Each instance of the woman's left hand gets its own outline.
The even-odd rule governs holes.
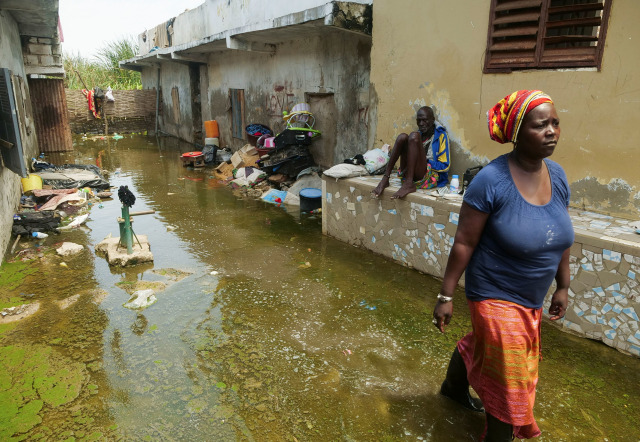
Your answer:
[[[564,317],[565,315],[568,303],[568,289],[559,289],[554,292],[551,300],[551,304],[549,308],[550,319],[555,321]]]

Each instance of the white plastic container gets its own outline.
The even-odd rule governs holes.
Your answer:
[[[48,234],[40,232],[32,232],[32,235],[34,238],[43,239],[48,237]]]
[[[459,179],[458,175],[453,175],[450,184],[450,192],[453,193],[459,193],[460,189]]]

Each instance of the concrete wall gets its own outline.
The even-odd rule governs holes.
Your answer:
[[[189,67],[187,64],[166,62],[160,65],[160,75],[158,84],[158,67],[144,67],[141,73],[141,77],[143,89],[155,89],[159,83],[160,95],[158,124],[159,130],[192,143],[203,143],[204,140],[200,139],[198,132],[202,129],[194,126],[193,121],[192,102],[193,98]]]
[[[276,18],[318,7],[326,7],[331,8],[331,2],[327,0],[300,0],[293,2],[285,0],[270,0],[266,8],[264,0],[244,0],[240,1],[218,0],[207,0],[201,5],[176,16],[173,27],[173,38],[172,45],[177,46],[195,41],[233,29],[253,25],[257,27]],[[147,54],[152,47],[155,28],[147,31],[145,41],[139,36],[140,54]],[[350,3],[367,4],[372,4],[374,0],[350,0]],[[278,26],[283,26],[287,23],[278,23]]]
[[[11,70],[13,75],[20,77],[25,86],[25,90],[17,91],[16,98],[20,101],[18,105],[24,111],[28,113],[27,117],[32,121],[31,109],[23,61],[22,48],[17,24],[7,12],[0,10],[0,67],[5,67]],[[5,167],[0,156],[0,263],[2,263],[4,254],[8,247],[11,236],[11,229],[13,222],[13,215],[18,208],[21,191],[20,177]],[[34,156],[37,149],[37,142],[32,122],[29,127],[24,127],[25,135],[28,128],[29,133],[23,140],[23,149],[27,158]]]
[[[379,199],[371,199],[371,191],[379,181],[375,176],[338,180],[326,177],[323,182],[323,233],[348,243],[387,257],[398,263],[437,277],[443,276],[456,231],[461,198],[452,200],[431,196],[425,191],[418,191],[401,200],[391,200],[388,196],[399,187],[400,181],[392,177],[392,187]],[[570,300],[566,316],[557,325],[581,336],[601,341],[623,352],[640,357],[640,287],[637,282],[640,271],[640,240],[628,223],[597,214],[572,211],[571,215],[577,238],[571,249],[570,266],[571,275]],[[543,309],[546,317],[550,300],[548,295]],[[425,293],[425,297],[435,299],[436,293]]]
[[[307,94],[332,94],[335,105],[335,115],[315,114],[317,110],[312,108],[317,120],[317,127],[325,131],[327,140],[335,130],[335,145],[324,146],[325,153],[322,157],[328,167],[367,149],[368,110],[369,102],[370,37],[327,28],[324,36],[293,41],[277,45],[275,55],[237,51],[231,51],[210,56],[207,73],[203,78],[208,78],[208,93],[202,97],[203,105],[202,115],[204,120],[214,119],[218,121],[222,145],[241,147],[246,141],[233,138],[231,134],[231,117],[228,107],[228,89],[243,89],[245,94],[245,124],[257,123],[265,124],[277,133],[285,127],[281,112],[288,111],[297,103],[307,101]],[[332,116],[337,126],[332,127],[326,122]]]
[[[62,50],[60,42],[57,38],[27,37],[23,37],[23,56],[26,74],[40,74],[51,75],[53,74],[64,75],[64,69],[62,59]]]
[[[452,145],[453,173],[462,173],[466,167],[492,159],[511,148],[491,141],[488,137],[486,111],[507,94],[517,89],[541,89],[553,97],[561,119],[562,137],[553,159],[565,167],[572,189],[572,203],[576,206],[637,218],[640,211],[640,176],[637,172],[640,131],[635,130],[637,116],[640,112],[640,59],[636,45],[640,38],[640,29],[635,22],[640,13],[640,1],[613,1],[601,71],[589,69],[536,70],[514,72],[509,74],[482,74],[488,27],[490,0],[464,0],[444,2],[436,0],[405,0],[400,8],[394,0],[375,0],[374,10],[371,84],[377,98],[377,118],[376,143],[392,142],[399,133],[415,128],[415,109],[424,104],[435,104],[437,117],[448,128]]]

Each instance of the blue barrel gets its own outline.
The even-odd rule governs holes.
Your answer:
[[[300,191],[299,195],[300,199],[300,212],[310,212],[316,209],[321,208],[322,204],[322,193],[321,189],[313,188],[305,188]]]

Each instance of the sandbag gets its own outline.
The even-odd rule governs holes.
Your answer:
[[[327,170],[322,174],[336,179],[361,176],[365,176],[369,175],[369,173],[365,166],[343,163],[334,166]]]

